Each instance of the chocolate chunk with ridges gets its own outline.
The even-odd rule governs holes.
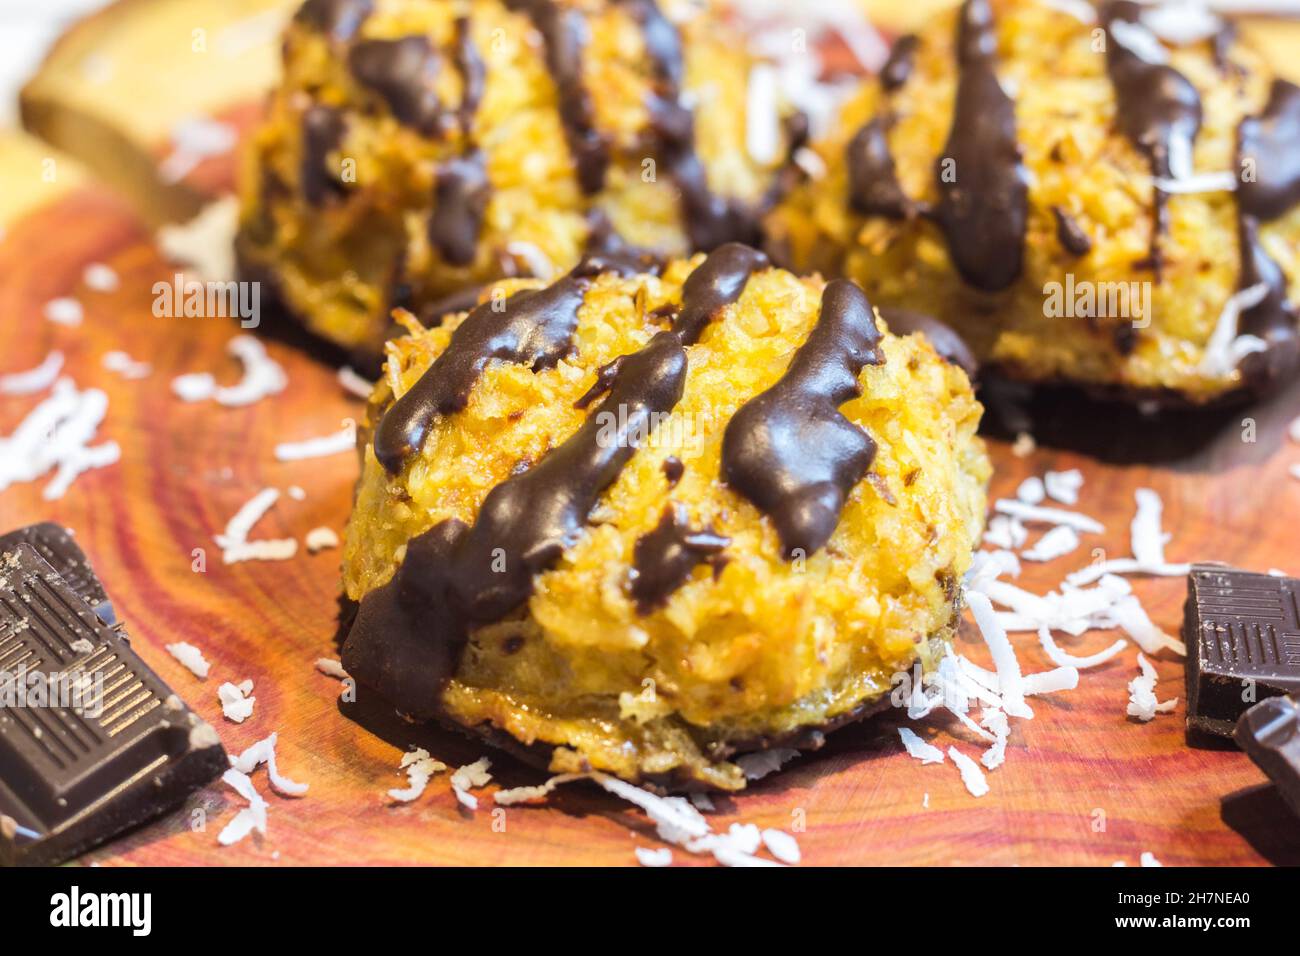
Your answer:
[[[1234,740],[1266,774],[1295,813],[1300,817],[1300,697],[1273,697],[1254,706],[1241,717],[1235,729]]]
[[[919,47],[919,38],[913,34],[908,34],[897,39],[892,48],[888,58],[879,75],[881,86],[887,91],[893,91],[903,86],[911,76],[916,51]]]
[[[373,0],[306,0],[295,15],[295,21],[311,27],[337,41],[346,41],[352,39],[373,10]]]
[[[557,90],[558,106],[567,141],[575,162],[579,186],[590,196],[602,190],[610,158],[608,141],[596,127],[593,101],[583,79],[583,57],[589,37],[589,27],[581,10],[565,8],[551,0],[504,0],[508,9],[528,15],[543,38],[546,62]]]
[[[935,172],[940,198],[935,214],[944,231],[953,264],[966,282],[983,291],[1000,291],[1015,281],[1021,273],[1028,216],[1028,181],[1018,142],[1014,103],[1000,85],[996,72],[997,26],[988,0],[966,0],[961,9],[958,37],[959,78],[950,135]]]
[[[964,338],[952,327],[929,315],[911,310],[887,307],[879,310],[894,335],[924,334],[941,358],[963,369],[972,380],[977,376],[979,368],[978,360]]]
[[[1137,150],[1147,158],[1155,177],[1169,178],[1172,174],[1171,158],[1175,150],[1184,149],[1188,158],[1202,122],[1202,104],[1196,88],[1185,76],[1167,64],[1153,64],[1140,57],[1116,38],[1114,25],[1121,22],[1136,30],[1148,30],[1141,22],[1141,6],[1131,0],[1113,0],[1102,9],[1102,20],[1106,29],[1106,49],[1107,67],[1117,101],[1116,124]],[[1156,187],[1153,200],[1153,222],[1148,263],[1160,280],[1162,267],[1162,239],[1169,232],[1167,195]]]
[[[29,544],[20,544],[4,553],[0,589],[0,865],[59,863],[171,809],[226,770],[230,764],[214,730],[194,715]]]
[[[1242,161],[1248,161],[1254,175],[1243,177],[1237,189],[1237,200],[1241,211],[1263,221],[1279,218],[1300,203],[1300,87],[1278,78],[1273,83],[1267,103],[1261,114],[1242,120],[1238,132],[1238,168],[1243,169]]]
[[[1196,565],[1191,571],[1182,633],[1189,650],[1186,670],[1189,728],[1225,737],[1232,735],[1238,719],[1252,704],[1265,698],[1300,691],[1300,581],[1211,565]]]
[[[117,623],[114,609],[89,560],[68,530],[53,522],[44,522],[16,530],[0,537],[0,555],[10,552],[20,544],[29,544],[40,556],[95,612],[102,621],[111,627]]]
[[[375,435],[375,455],[388,471],[397,473],[409,457],[419,452],[435,419],[463,409],[473,387],[490,361],[497,360],[525,364],[536,370],[553,367],[570,352],[579,310],[588,284],[588,280],[572,272],[548,288],[520,292],[507,299],[499,312],[491,300],[475,308],[453,334],[447,347],[409,391],[384,413]]]
[[[850,202],[856,212],[870,216],[881,216],[893,219],[909,219],[915,214],[916,206],[907,196],[897,178],[895,163],[887,139],[887,124],[884,118],[876,117],[861,128],[850,141],[846,149]]]
[[[629,590],[639,614],[645,615],[666,604],[673,593],[686,583],[695,567],[707,561],[716,560],[730,543],[730,539],[708,530],[692,530],[685,509],[682,505],[671,505],[664,510],[656,527],[638,539],[634,547],[634,559],[629,582]]]
[[[840,405],[859,395],[858,377],[865,365],[879,365],[885,360],[877,348],[880,338],[870,302],[860,288],[849,280],[835,280],[826,286],[816,325],[778,383],[743,405],[725,428],[722,451],[722,471],[724,480],[774,521],[786,559],[811,555],[825,545],[836,528],[849,493],[868,471],[877,449],[872,438],[838,411]]]
[[[1088,235],[1071,215],[1059,206],[1052,206],[1051,208],[1056,224],[1056,234],[1059,244],[1070,254],[1076,256],[1085,256],[1092,250],[1092,241]]]
[[[434,207],[429,226],[429,241],[448,264],[461,267],[471,265],[474,261],[490,191],[484,154],[475,150],[443,165],[437,172]]]
[[[348,52],[348,64],[353,75],[360,84],[372,90],[383,99],[397,120],[427,136],[434,136],[446,131],[449,118],[434,87],[440,60],[437,52],[424,35],[414,35],[395,39],[379,39],[359,41]]]
[[[329,166],[329,154],[339,149],[347,128],[346,117],[340,110],[316,104],[305,111],[302,118],[302,154],[300,175],[302,196],[311,206],[321,206],[328,198],[346,195],[346,190],[335,171]]]
[[[343,650],[343,662],[349,673],[380,691],[403,712],[418,718],[435,716],[442,687],[455,673],[471,627],[500,620],[517,609],[532,593],[536,576],[552,566],[579,538],[592,508],[636,452],[636,437],[650,434],[658,415],[670,413],[682,396],[687,372],[686,352],[672,331],[660,332],[640,351],[624,358],[604,404],[572,436],[535,466],[500,483],[487,495],[473,527],[451,519],[409,542],[405,558],[392,581],[364,597]]]

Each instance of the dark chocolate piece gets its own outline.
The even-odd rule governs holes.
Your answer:
[[[950,136],[935,171],[940,198],[935,214],[943,230],[954,265],[966,282],[983,291],[996,292],[1012,284],[1021,273],[1028,216],[1028,181],[1018,142],[1014,103],[1000,85],[996,72],[997,35],[989,0],[966,0],[961,9],[957,45],[960,70]]]
[[[499,312],[491,300],[475,308],[453,334],[448,346],[423,375],[381,418],[375,437],[375,455],[388,471],[397,473],[409,457],[419,452],[435,419],[463,409],[473,387],[490,361],[497,360],[525,364],[536,370],[553,367],[570,352],[579,309],[589,280],[575,272],[569,274],[548,288],[517,293],[506,300]]]
[[[424,35],[413,35],[395,39],[374,39],[360,41],[348,50],[349,69],[360,84],[372,90],[383,99],[397,120],[426,136],[436,136],[446,131],[448,116],[434,87],[440,60],[438,53]]]
[[[1231,736],[1240,716],[1258,700],[1300,691],[1300,581],[1217,566],[1197,565],[1191,571],[1182,633],[1189,650],[1186,670],[1189,728],[1224,737]]]
[[[1271,221],[1287,213],[1300,202],[1300,87],[1278,78],[1273,82],[1265,109],[1259,116],[1243,118],[1238,130],[1238,168],[1242,170],[1244,161],[1251,164],[1253,175],[1244,176],[1237,190],[1237,201],[1242,212],[1262,221]]]
[[[671,504],[664,511],[656,527],[638,539],[634,547],[634,558],[629,580],[629,590],[639,613],[643,616],[666,604],[673,593],[688,581],[695,567],[707,561],[715,561],[730,543],[730,539],[708,530],[691,530],[684,506]]]
[[[1056,224],[1056,233],[1059,244],[1070,254],[1076,256],[1085,256],[1092,250],[1092,241],[1088,235],[1071,215],[1059,206],[1052,206],[1051,208]]]
[[[1114,25],[1120,21],[1141,30],[1141,6],[1131,0],[1112,0],[1102,10],[1102,21],[1105,26],[1107,69],[1116,93],[1118,127],[1149,162],[1154,176],[1168,179],[1172,174],[1170,159],[1176,143],[1181,143],[1189,158],[1202,121],[1202,104],[1196,89],[1186,77],[1169,65],[1148,63],[1115,38]],[[1162,266],[1162,240],[1168,231],[1167,194],[1156,186],[1154,193],[1154,212],[1149,261],[1159,282]]]
[[[964,339],[955,329],[930,315],[905,309],[886,307],[879,310],[894,335],[924,334],[941,358],[963,369],[973,381],[979,372],[979,361]]]
[[[465,155],[447,162],[437,171],[435,201],[428,232],[430,242],[448,264],[459,267],[470,266],[474,261],[490,191],[484,154],[478,150],[472,150]]]
[[[601,192],[610,160],[609,143],[596,126],[592,98],[584,83],[582,63],[589,31],[585,17],[581,10],[561,6],[552,0],[504,0],[510,10],[528,15],[543,38],[547,65],[556,86],[558,106],[566,137],[575,162],[578,182],[584,193],[590,195]]]
[[[796,351],[785,374],[774,386],[742,405],[725,429],[722,450],[722,478],[774,521],[786,559],[809,556],[824,546],[835,530],[848,495],[869,469],[877,448],[874,442],[862,429],[839,413],[839,406],[860,394],[858,377],[865,365],[882,365],[884,357],[876,348],[880,340],[871,304],[860,288],[849,280],[833,280],[824,291],[819,320],[804,344]]]
[[[582,531],[592,508],[637,450],[634,437],[651,431],[658,416],[672,411],[683,393],[687,368],[687,353],[673,332],[659,332],[640,352],[624,357],[604,405],[571,437],[531,469],[507,479],[489,492],[472,527],[451,519],[411,541],[393,581],[365,596],[343,650],[344,666],[360,680],[376,688],[405,713],[423,718],[435,714],[441,689],[454,674],[471,627],[500,620],[518,608],[532,593],[535,577],[555,563]]]
[[[0,772],[0,865],[59,863],[169,810],[230,767],[216,732],[192,713],[31,545],[20,543],[0,556]]]
[[[373,10],[373,0],[306,0],[294,16],[295,22],[306,25],[329,36],[333,40],[344,42],[353,38]]]
[[[339,148],[347,128],[346,117],[341,111],[328,106],[314,105],[305,111],[302,118],[302,153],[300,174],[302,195],[308,204],[318,207],[332,197],[344,196],[347,192],[335,171],[329,166],[328,155]]]
[[[905,85],[913,70],[915,54],[920,44],[919,37],[913,34],[908,34],[896,39],[888,58],[879,75],[880,82],[883,89],[891,92]]]
[[[876,117],[861,128],[850,141],[846,149],[850,202],[853,209],[860,214],[900,220],[912,218],[916,212],[916,205],[905,193],[897,178],[895,163],[887,141],[887,121],[882,117]]]
[[[21,544],[29,544],[40,556],[95,612],[104,623],[111,627],[117,624],[115,611],[90,562],[69,531],[61,526],[51,522],[44,522],[16,530],[0,537],[0,555],[7,553]]]
[[[1255,705],[1240,718],[1233,735],[1235,741],[1265,773],[1277,787],[1279,793],[1296,814],[1300,817],[1300,699],[1291,696],[1272,698]]]

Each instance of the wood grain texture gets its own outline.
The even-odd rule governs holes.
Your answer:
[[[242,803],[221,786],[205,789],[174,814],[88,855],[84,861],[110,865],[337,864],[632,865],[634,845],[659,846],[643,814],[585,784],[559,790],[545,806],[511,808],[496,828],[489,799],[472,815],[457,806],[445,774],[412,806],[391,806],[384,791],[404,783],[396,768],[402,752],[418,744],[454,767],[485,754],[481,745],[436,728],[408,726],[364,690],[357,706],[340,706],[337,683],[314,670],[317,657],[333,657],[338,552],[299,556],[288,562],[223,566],[212,535],[260,488],[302,486],[304,502],[283,498],[255,530],[256,537],[301,536],[319,524],[343,531],[357,469],[350,455],[293,464],[275,462],[274,444],[329,433],[361,410],[335,383],[333,368],[280,343],[269,347],[291,379],[287,392],[245,410],[182,404],[169,391],[173,376],[210,369],[228,383],[239,371],[223,350],[238,326],[224,319],[156,319],[151,288],[176,270],[159,255],[148,229],[116,194],[75,172],[38,184],[32,161],[51,151],[14,137],[0,140],[0,182],[27,201],[0,206],[0,373],[31,369],[54,347],[68,355],[66,375],[110,394],[109,415],[99,434],[122,444],[120,464],[82,476],[60,502],[43,502],[41,481],[0,491],[0,528],[51,518],[74,528],[109,590],[141,656],[218,729],[232,753],[277,730],[281,770],[312,787],[302,800],[273,797],[261,772],[254,778],[271,803],[269,836],[222,849],[215,836]],[[1242,753],[1189,748],[1183,737],[1182,662],[1159,659],[1159,698],[1180,697],[1178,713],[1141,726],[1123,715],[1136,658],[1131,650],[1085,676],[1078,690],[1035,700],[1036,720],[1014,722],[1006,765],[989,774],[990,795],[971,798],[951,764],[924,767],[902,753],[891,719],[844,729],[823,748],[735,798],[718,800],[715,829],[737,820],[797,830],[806,864],[935,865],[1135,864],[1149,850],[1167,865],[1300,863],[1300,827]],[[1300,516],[1300,486],[1286,471],[1300,456],[1284,429],[1300,411],[1300,386],[1263,406],[1152,425],[1054,397],[1032,407],[1043,443],[1029,458],[1016,458],[1005,441],[991,442],[997,470],[991,496],[1009,495],[1027,475],[1079,466],[1088,477],[1079,508],[1105,522],[1108,532],[1084,543],[1126,555],[1134,489],[1152,486],[1164,497],[1171,560],[1212,559],[1300,574],[1293,529]],[[1186,584],[1175,579],[1134,581],[1150,616],[1169,631],[1178,627]],[[223,720],[215,691],[221,682],[253,679],[258,705],[243,726]],[[1093,556],[1083,551],[1044,567],[1027,565],[1021,585],[1040,594]],[[152,377],[129,383],[100,367],[101,355],[116,348],[154,364]],[[196,680],[163,650],[176,639],[195,643],[215,665],[207,681]],[[58,327],[41,317],[45,302],[68,294],[82,302],[86,320],[77,328]],[[965,731],[936,717],[924,724],[941,747],[953,743],[974,757],[983,747]],[[108,263],[122,278],[117,292],[94,292],[83,286],[82,269],[91,262]],[[540,774],[493,752],[493,772],[504,787],[540,781]],[[8,435],[39,398],[0,397],[0,435]],[[1031,636],[1016,638],[1027,671],[1050,666]],[[1109,645],[1114,636],[1095,632],[1061,644],[1075,654]],[[981,640],[967,625],[959,650],[987,664]],[[216,183],[232,181],[229,160],[206,170]],[[1255,420],[1257,441],[1242,441],[1245,418]],[[193,571],[195,549],[206,549],[206,572]],[[200,809],[207,829],[191,829]],[[707,863],[678,852],[678,863]]]

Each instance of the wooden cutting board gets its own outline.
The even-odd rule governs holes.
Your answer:
[[[121,444],[121,462],[81,476],[62,500],[45,502],[42,480],[0,491],[0,528],[49,519],[72,526],[101,576],[142,657],[217,728],[232,753],[276,731],[281,771],[311,787],[301,800],[273,796],[261,773],[255,779],[271,803],[269,835],[222,849],[215,836],[243,802],[218,785],[201,791],[182,809],[85,857],[98,864],[632,864],[634,846],[659,846],[643,814],[586,784],[563,788],[542,807],[460,809],[442,775],[414,805],[393,807],[384,792],[405,782],[396,769],[403,751],[420,745],[453,767],[490,754],[496,787],[539,782],[539,773],[449,732],[405,724],[365,691],[356,706],[337,703],[339,684],[314,670],[318,657],[333,657],[338,551],[299,555],[291,561],[224,566],[212,536],[260,489],[300,486],[306,499],[283,498],[255,530],[256,537],[298,537],[321,524],[343,532],[357,467],[351,455],[297,463],[276,462],[274,444],[332,433],[362,409],[339,388],[334,368],[284,344],[269,345],[291,381],[285,393],[243,410],[181,403],[170,391],[174,376],[208,370],[230,383],[239,373],[224,348],[239,330],[232,320],[155,318],[152,285],[175,274],[138,213],[69,158],[18,133],[0,137],[0,374],[34,368],[55,347],[67,355],[65,375],[109,395],[109,412],[98,436]],[[925,767],[903,754],[891,721],[852,726],[832,736],[827,746],[736,797],[716,800],[715,830],[739,821],[796,831],[806,864],[1135,865],[1146,850],[1168,865],[1300,863],[1300,826],[1248,759],[1233,749],[1194,749],[1183,740],[1183,666],[1177,659],[1158,659],[1159,698],[1180,697],[1178,712],[1143,725],[1126,719],[1127,684],[1137,672],[1132,649],[1084,676],[1079,689],[1035,700],[1036,719],[1014,723],[1005,766],[989,774],[990,794],[977,800],[967,793],[951,763]],[[1154,487],[1164,498],[1170,560],[1215,560],[1300,574],[1292,521],[1300,521],[1300,485],[1287,471],[1300,457],[1285,428],[1300,412],[1300,385],[1264,406],[1156,424],[1052,396],[1032,406],[1041,446],[1019,458],[1005,440],[990,441],[997,470],[990,496],[1010,496],[1024,476],[1078,466],[1087,477],[1079,508],[1107,525],[1075,555],[1042,567],[1028,564],[1020,584],[1040,594],[1093,558],[1092,548],[1125,556],[1135,488]],[[1133,582],[1152,619],[1176,631],[1186,586],[1179,578]],[[256,709],[242,726],[222,719],[216,687],[247,679],[255,683]],[[163,649],[180,639],[199,646],[214,666],[207,681],[197,680]],[[111,349],[153,364],[149,378],[128,382],[100,365]],[[73,295],[85,307],[82,325],[68,328],[43,318],[47,301]],[[934,717],[926,733],[975,757],[983,747],[960,728]],[[0,435],[9,435],[40,397],[0,397]],[[112,293],[86,288],[83,269],[95,261],[109,265],[121,279]],[[1032,672],[1050,666],[1030,634],[1016,639],[1023,666]],[[1096,632],[1060,643],[1075,654],[1101,649],[1115,636]],[[959,650],[987,665],[983,644],[968,625]],[[230,182],[233,159],[213,161],[213,174]],[[196,549],[206,553],[206,570],[195,571]],[[708,862],[677,852],[678,863]]]

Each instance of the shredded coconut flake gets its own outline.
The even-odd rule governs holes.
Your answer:
[[[1141,853],[1140,860],[1141,867],[1163,867],[1163,865],[1150,851]]]
[[[405,770],[409,786],[403,789],[390,789],[386,794],[394,801],[407,803],[415,801],[424,793],[432,776],[447,769],[445,764],[435,759],[422,747],[403,755],[399,768]]]
[[[224,407],[244,407],[281,392],[287,387],[287,377],[282,367],[270,357],[261,341],[249,335],[238,335],[231,340],[227,350],[243,364],[243,378],[236,385],[227,387],[217,385],[214,377],[207,372],[191,373],[177,377],[172,383],[173,392],[184,401],[190,403],[212,399]]]
[[[767,828],[761,832],[763,844],[775,859],[790,865],[798,865],[801,861],[801,850],[795,837],[779,829]]]
[[[1010,551],[1019,549],[1024,546],[1028,538],[1028,531],[1019,519],[1005,515],[995,515],[989,520],[987,529],[983,537],[984,543],[992,547]]]
[[[310,530],[305,537],[304,542],[309,553],[314,554],[324,550],[339,547],[340,540],[336,532],[328,527],[322,526]]]
[[[15,396],[33,395],[46,390],[54,383],[63,367],[65,359],[62,351],[54,350],[47,355],[40,365],[26,371],[0,375],[0,394]]]
[[[1040,504],[1044,500],[1046,493],[1043,480],[1035,476],[1031,476],[1023,481],[1016,490],[1016,498],[1020,501],[1032,505]]]
[[[316,661],[316,669],[321,673],[326,676],[341,680],[348,679],[349,676],[343,667],[340,661],[333,659],[321,658]]]
[[[977,798],[986,795],[990,790],[984,773],[976,762],[953,746],[949,746],[948,754],[960,772],[962,780],[968,791]]]
[[[102,263],[90,263],[83,271],[83,282],[91,290],[101,292],[111,292],[116,290],[120,284],[118,275],[112,268]]]
[[[787,748],[773,748],[766,750],[745,754],[739,757],[735,761],[744,773],[747,780],[759,780],[778,770],[783,765],[799,755],[799,750]]]
[[[1200,363],[1200,370],[1203,375],[1216,378],[1231,375],[1246,355],[1267,350],[1266,342],[1256,336],[1239,334],[1239,321],[1241,314],[1256,306],[1266,298],[1269,290],[1266,283],[1258,283],[1231,296],[1224,305]]]
[[[994,740],[992,744],[981,756],[981,762],[987,769],[992,770],[1002,765],[1005,760],[1005,753],[1010,731],[1009,721],[1004,711],[997,709],[990,709],[983,712],[981,724],[993,734]]]
[[[1043,480],[1047,496],[1060,503],[1072,506],[1077,505],[1080,492],[1084,483],[1084,476],[1078,468],[1060,472],[1050,471],[1045,473]]]
[[[1158,673],[1140,651],[1137,656],[1140,673],[1129,684],[1130,697],[1126,713],[1140,721],[1147,722],[1153,719],[1157,713],[1168,713],[1173,711],[1177,703],[1177,698],[1158,703],[1155,692]]]
[[[223,533],[215,536],[215,541],[223,550],[223,562],[229,564],[253,560],[286,560],[296,555],[297,543],[296,539],[247,540],[253,528],[278,500],[280,493],[278,489],[266,488],[245,503],[226,525]]]
[[[945,760],[943,751],[925,741],[913,731],[906,727],[898,727],[899,733],[907,753],[914,758],[920,760],[922,764],[941,763]]]
[[[374,388],[374,383],[363,377],[348,365],[338,370],[337,377],[339,384],[345,392],[356,397],[364,400],[368,399]]]
[[[995,504],[995,510],[1000,513],[1010,515],[1026,522],[1068,526],[1085,533],[1102,533],[1105,529],[1098,521],[1086,515],[1057,508],[1028,505],[1021,501],[1010,499],[999,499]]]
[[[1027,560],[1038,562],[1050,562],[1073,552],[1080,546],[1079,534],[1071,526],[1059,525],[1047,531],[1032,548],[1023,552],[1021,556]]]
[[[159,165],[159,177],[165,184],[177,183],[194,171],[204,160],[229,153],[238,141],[237,131],[231,126],[205,117],[188,117],[177,122],[171,132],[172,151]]]
[[[451,784],[456,798],[462,805],[471,810],[477,809],[478,803],[477,798],[469,793],[470,789],[486,786],[492,779],[492,775],[488,772],[491,765],[490,758],[484,757],[473,763],[458,768],[451,777]]]
[[[47,302],[43,311],[45,317],[48,321],[65,326],[78,326],[84,321],[84,310],[82,306],[76,299],[69,297],[60,297]]]
[[[967,602],[993,659],[998,679],[998,690],[1003,700],[1003,708],[1008,715],[1032,720],[1033,712],[1025,700],[1021,670],[1013,648],[1005,631],[998,622],[988,596],[980,592],[967,592]]]
[[[665,847],[653,849],[641,847],[636,847],[634,851],[638,862],[643,866],[653,868],[659,868],[671,866],[673,860],[671,848]]]
[[[55,475],[42,491],[44,500],[54,500],[62,497],[77,477],[86,471],[114,464],[120,459],[120,447],[112,441],[95,446],[89,446],[105,416],[108,405],[107,395],[99,389],[79,390],[70,379],[64,378],[56,382],[51,393],[27,415],[11,436],[0,438],[0,491],[17,482],[33,481],[54,469]]]
[[[248,806],[240,810],[218,835],[218,843],[223,846],[231,846],[241,841],[253,831],[257,831],[264,836],[267,831],[267,816],[268,804],[257,791],[248,775],[232,767],[223,774],[222,780],[247,802]]]
[[[114,350],[104,354],[101,359],[101,366],[108,371],[114,372],[128,380],[138,380],[148,377],[152,372],[152,365],[146,362],[134,360],[126,351]]]
[[[249,680],[238,685],[228,682],[222,684],[218,690],[218,696],[222,706],[223,715],[228,719],[236,723],[241,723],[252,715],[256,698],[250,695],[253,689],[253,682]]]
[[[233,279],[236,272],[233,253],[234,238],[238,225],[240,210],[239,199],[233,195],[206,205],[195,218],[184,224],[162,226],[155,235],[159,246],[168,259],[187,264],[195,274],[209,281],[228,281]]]
[[[275,456],[278,461],[289,462],[325,457],[337,454],[354,451],[356,446],[356,432],[354,427],[350,425],[337,432],[329,435],[297,442],[278,444],[275,448]]]
[[[199,679],[206,679],[210,671],[210,663],[203,657],[202,653],[197,647],[185,642],[172,643],[165,646],[165,650]]]
[[[297,783],[281,775],[277,768],[276,749],[278,734],[273,732],[265,738],[250,746],[237,757],[231,757],[231,764],[234,769],[246,775],[251,775],[258,766],[265,765],[272,789],[284,796],[297,797],[307,793],[308,785],[303,783]]]
[[[1104,650],[1088,656],[1082,657],[1071,655],[1060,649],[1052,637],[1049,629],[1043,626],[1039,631],[1040,642],[1048,658],[1059,667],[1071,667],[1077,669],[1086,669],[1098,666],[1109,660],[1124,649],[1128,644],[1121,638]]]

